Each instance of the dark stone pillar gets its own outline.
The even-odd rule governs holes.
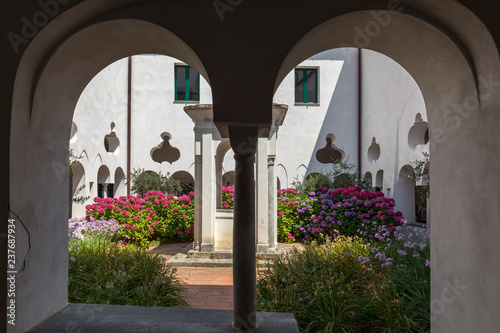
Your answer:
[[[234,316],[233,327],[242,330],[251,330],[257,327],[256,316],[256,268],[255,245],[255,189],[254,168],[257,138],[257,128],[229,127],[229,135],[232,148],[235,153],[234,157],[236,162],[235,169],[234,214],[233,239],[233,264]]]

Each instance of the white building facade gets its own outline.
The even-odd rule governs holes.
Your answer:
[[[397,207],[409,221],[424,221],[425,217],[417,218],[415,212],[419,199],[415,199],[414,184],[409,177],[413,172],[411,161],[424,158],[422,152],[428,152],[427,114],[422,93],[410,74],[390,58],[372,51],[355,49],[334,49],[315,55],[302,63],[285,77],[274,96],[274,103],[288,105],[285,121],[278,129],[275,168],[279,188],[284,188],[312,173],[326,174],[333,164],[318,157],[318,151],[325,149],[338,151],[343,159],[358,166],[374,187],[395,198]],[[73,188],[86,185],[80,195],[89,196],[86,204],[73,204],[72,217],[84,215],[86,205],[96,196],[119,196],[128,194],[127,173],[140,168],[169,175],[178,179],[188,188],[193,185],[195,178],[194,144],[195,138],[193,119],[183,110],[187,105],[212,104],[212,95],[209,83],[193,69],[176,59],[158,55],[138,55],[115,62],[96,75],[81,95],[74,114],[70,145],[76,156],[82,156],[73,167]],[[234,162],[232,153],[228,151],[223,160],[223,185],[231,185],[234,181]]]

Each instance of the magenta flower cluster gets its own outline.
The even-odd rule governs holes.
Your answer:
[[[308,198],[299,205],[298,216],[299,223],[297,227],[303,234],[303,240],[316,239],[320,237],[331,236],[337,231],[342,235],[349,236],[359,236],[367,243],[371,240],[386,241],[390,233],[396,230],[396,226],[401,226],[404,219],[401,212],[396,212],[394,199],[384,197],[383,192],[374,192],[367,190],[362,191],[361,186],[333,189],[321,188],[317,193],[313,192],[308,193]]]
[[[298,211],[301,207],[301,202],[305,200],[307,196],[301,195],[296,189],[280,189],[277,193],[278,198],[277,201],[278,214],[277,218],[278,232],[278,240],[284,242],[292,242],[303,237],[297,230],[296,227],[298,223]]]
[[[161,238],[177,239],[183,241],[190,241],[193,239],[194,219],[194,192],[182,196],[166,195],[158,191],[150,191],[143,196],[137,195],[124,196],[117,198],[94,198],[94,204],[86,206],[87,212],[87,216],[96,218],[113,219],[124,228],[119,231],[124,237],[128,238],[130,242],[138,243],[145,246],[148,242]]]
[[[230,209],[234,207],[234,186],[228,186],[226,187],[222,187],[222,206],[225,208]]]

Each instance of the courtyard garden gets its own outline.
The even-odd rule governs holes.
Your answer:
[[[257,287],[257,305],[259,311],[293,312],[302,332],[426,332],[430,330],[430,262],[429,229],[409,227],[400,212],[395,211],[395,201],[382,193],[362,189],[359,185],[345,188],[330,189],[322,186],[316,191],[301,193],[295,189],[278,190],[278,237],[280,242],[301,242],[305,244],[303,251],[295,251],[285,257],[276,260],[260,274]],[[194,220],[194,192],[176,196],[157,191],[150,191],[144,194],[117,198],[95,198],[93,204],[87,206],[87,217],[70,220],[69,302],[164,306],[187,306],[182,296],[185,289],[176,277],[174,268],[165,265],[162,259],[147,252],[147,245],[164,242],[185,242],[193,240]],[[233,208],[233,187],[223,187],[223,207]]]

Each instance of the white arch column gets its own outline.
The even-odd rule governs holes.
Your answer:
[[[194,130],[195,134],[195,203],[194,251],[213,252],[215,249],[214,228],[215,208],[216,204],[215,181],[215,169],[214,134],[218,133],[213,121],[213,109],[211,105],[197,105],[185,107],[185,111],[191,118],[195,124]]]
[[[258,138],[256,160],[256,243],[256,253],[272,253],[277,252],[278,248],[277,233],[277,181],[275,169],[276,147],[277,131],[284,121],[288,107],[284,105],[273,104],[273,109],[271,130],[268,138]]]

